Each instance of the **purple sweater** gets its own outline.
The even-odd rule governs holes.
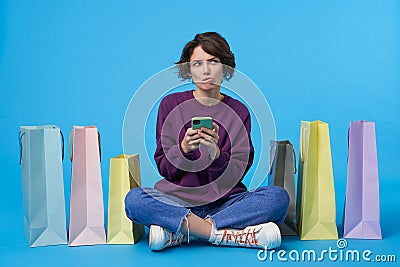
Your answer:
[[[170,195],[176,196],[187,202],[189,207],[206,204],[234,193],[246,191],[246,187],[241,181],[253,163],[254,151],[250,136],[251,124],[249,111],[245,105],[229,96],[225,95],[223,100],[214,106],[204,106],[194,98],[192,90],[168,95],[161,101],[158,113],[156,129],[156,138],[157,146],[154,157],[160,174],[165,178],[155,184],[155,188]],[[191,127],[191,118],[197,116],[212,117],[214,122],[220,126],[218,143],[221,153],[219,158],[212,161],[209,156],[206,146],[200,145],[200,148],[187,154],[182,151],[180,145],[187,129]]]

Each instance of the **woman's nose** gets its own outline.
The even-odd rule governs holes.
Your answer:
[[[204,70],[202,71],[204,71],[204,75],[209,75],[210,73],[210,69],[209,62],[206,61],[203,65],[204,66]]]

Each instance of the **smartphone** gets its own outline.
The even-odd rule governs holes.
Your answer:
[[[212,120],[212,118],[210,117],[193,117],[191,121],[192,129],[200,129],[201,127],[210,128],[208,129],[213,129]]]

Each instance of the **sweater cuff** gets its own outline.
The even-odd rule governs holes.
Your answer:
[[[225,164],[228,158],[228,156],[226,152],[221,152],[220,157],[217,159],[216,159],[211,163],[210,168],[214,169],[218,169],[222,168]]]
[[[184,153],[184,152],[179,144],[178,146],[181,153],[186,159],[190,160],[194,160],[195,158],[196,152],[195,154],[196,150],[195,150],[188,153]]]

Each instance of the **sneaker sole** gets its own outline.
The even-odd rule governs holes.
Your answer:
[[[271,242],[270,247],[269,245],[268,249],[272,249],[280,246],[281,244],[281,235],[279,227],[274,223],[271,222],[266,224],[266,226],[272,230],[274,237],[275,242]]]
[[[159,251],[163,249],[163,242],[159,239],[161,238],[158,238],[163,236],[163,228],[157,225],[152,225],[150,226],[149,239],[149,248],[154,251]]]

